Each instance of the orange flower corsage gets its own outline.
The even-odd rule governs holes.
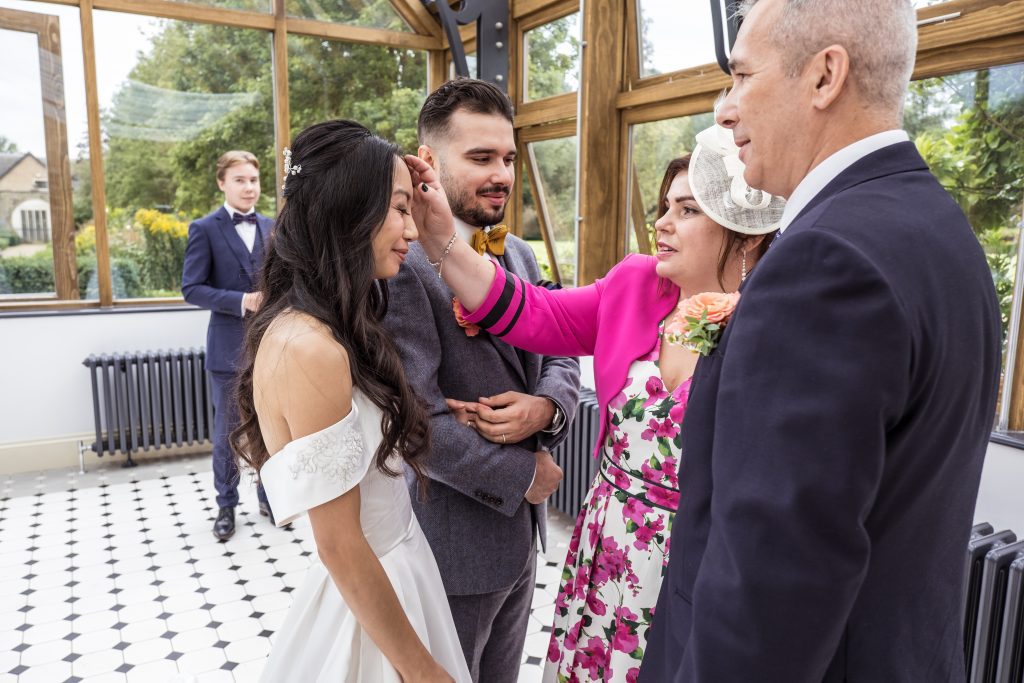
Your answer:
[[[468,337],[473,337],[478,335],[481,328],[476,324],[466,321],[462,314],[462,307],[457,298],[453,298],[453,309],[458,325],[464,329],[465,333]]]
[[[717,346],[723,330],[735,309],[740,297],[740,293],[726,293],[706,292],[691,296],[680,303],[675,313],[665,326],[665,336],[668,341],[706,356]]]

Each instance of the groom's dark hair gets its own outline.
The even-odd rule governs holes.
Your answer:
[[[456,111],[461,110],[476,114],[500,115],[511,123],[513,119],[513,109],[511,101],[507,95],[491,83],[482,80],[460,77],[445,83],[428,96],[421,109],[418,120],[418,136],[420,144],[431,144],[427,141],[447,137],[450,131],[450,118]]]

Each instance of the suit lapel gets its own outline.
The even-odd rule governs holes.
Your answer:
[[[249,251],[242,239],[238,234],[226,210],[222,206],[215,216],[218,221],[220,231],[228,246],[244,270],[251,278],[253,274]]]
[[[847,189],[871,180],[909,171],[929,170],[927,164],[920,155],[914,143],[908,141],[890,145],[877,150],[863,157],[844,170],[823,188],[801,211],[791,223],[791,227],[796,224],[814,208],[831,197]]]

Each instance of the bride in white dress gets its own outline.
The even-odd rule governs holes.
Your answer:
[[[379,282],[396,274],[417,231],[410,215],[413,192],[409,171],[394,147],[351,121],[331,121],[311,126],[296,138],[292,155],[286,152],[285,199],[263,266],[262,305],[247,327],[246,360],[239,374],[240,425],[231,438],[244,461],[259,471],[279,526],[308,513],[320,560],[311,567],[276,638],[262,677],[264,681],[356,683],[470,682],[470,678],[434,557],[413,513],[402,473],[406,467],[418,473],[417,459],[426,452],[428,420],[423,408],[406,384],[399,357],[379,322],[387,305],[386,287]]]

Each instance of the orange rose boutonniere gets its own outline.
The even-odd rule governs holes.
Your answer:
[[[728,294],[712,292],[706,292],[689,297],[679,304],[675,314],[666,325],[665,334],[668,341],[706,356],[717,346],[721,333],[735,309],[740,297],[739,293]]]
[[[473,337],[478,335],[481,328],[476,324],[466,321],[463,316],[461,304],[457,298],[453,298],[453,309],[458,325],[464,329],[466,336]]]

